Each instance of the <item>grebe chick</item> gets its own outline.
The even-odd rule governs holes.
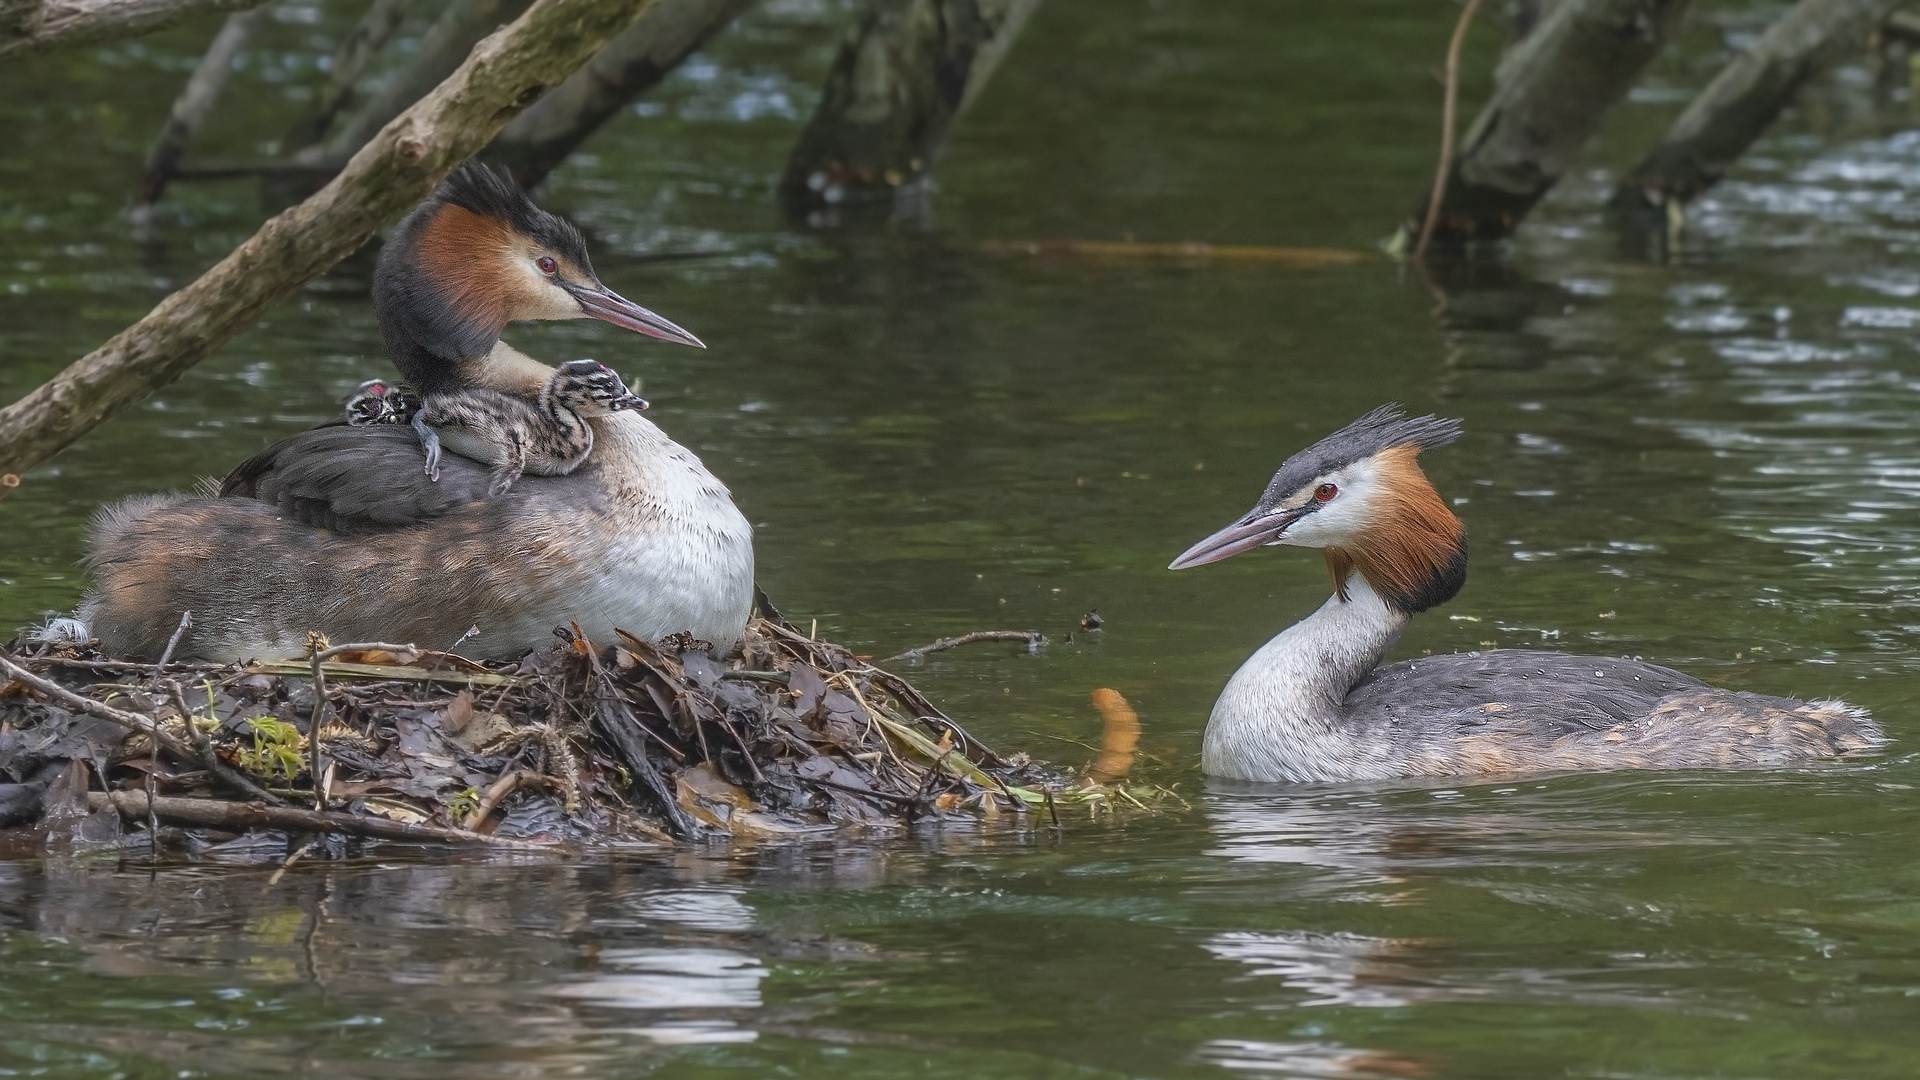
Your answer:
[[[1466,581],[1465,531],[1417,464],[1420,451],[1452,443],[1461,431],[1458,420],[1406,416],[1396,404],[1378,408],[1284,462],[1251,513],[1182,553],[1170,570],[1205,565],[1266,545],[1321,548],[1336,591],[1318,611],[1274,637],[1235,672],[1215,704],[1203,737],[1203,772],[1240,780],[1310,782],[1555,770],[1768,767],[1874,751],[1888,740],[1864,710],[1838,701],[1813,702],[1714,688],[1678,671],[1632,660],[1512,649],[1429,657],[1376,668],[1411,616],[1449,601]]]
[[[509,660],[550,641],[553,627],[576,621],[590,640],[611,641],[616,627],[652,641],[683,632],[724,649],[741,638],[751,608],[754,567],[751,528],[721,481],[638,411],[626,409],[582,418],[593,434],[592,453],[564,476],[527,477],[495,499],[489,467],[455,454],[443,458],[437,484],[423,475],[418,437],[403,425],[330,423],[286,438],[231,470],[216,497],[150,496],[132,498],[97,514],[88,539],[95,584],[78,613],[109,655],[150,658],[162,652],[186,609],[194,618],[175,655],[220,660],[297,655],[311,630],[341,641],[388,640],[443,648],[459,639],[469,655]],[[425,397],[482,388],[534,403],[556,372],[499,341],[500,329],[515,320],[593,318],[664,340],[699,345],[687,331],[606,289],[595,277],[579,232],[535,205],[508,178],[471,163],[456,170],[388,238],[374,282],[374,304],[390,353],[405,383]]]
[[[361,427],[385,424],[406,424],[420,411],[421,403],[417,395],[408,386],[371,378],[360,383],[346,401],[344,410],[346,423],[350,426]]]
[[[487,496],[501,496],[525,471],[553,477],[570,473],[586,459],[593,447],[593,431],[583,418],[605,416],[622,411],[643,411],[649,403],[631,392],[617,374],[597,361],[586,359],[567,362],[546,382],[534,404],[495,390],[480,388],[436,392],[427,396],[409,421],[421,440],[427,458],[423,471],[433,482],[439,482],[441,440],[435,429],[444,430],[461,454],[494,465]]]

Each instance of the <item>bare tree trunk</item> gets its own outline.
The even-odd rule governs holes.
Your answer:
[[[321,140],[339,113],[352,102],[361,76],[370,60],[378,54],[404,20],[415,0],[373,0],[366,12],[337,50],[332,63],[327,86],[318,97],[314,107],[290,131],[282,145],[289,149],[298,149]]]
[[[142,35],[165,28],[191,16],[212,11],[243,11],[258,6],[266,0],[0,0],[0,59],[46,49],[79,45]]]
[[[444,80],[464,61],[476,42],[525,10],[529,0],[453,0],[423,37],[415,57],[394,75],[378,96],[369,101],[317,155],[318,159],[344,161],[357,152],[374,134]]]
[[[1599,126],[1607,111],[1626,93],[1677,28],[1690,0],[1558,0],[1534,29],[1505,50],[1496,73],[1494,94],[1469,130],[1449,172],[1433,240],[1450,246],[1509,237],[1533,206],[1552,188]],[[1424,205],[1402,229],[1405,236],[1418,235]]]
[[[44,0],[0,0],[0,40],[21,37],[29,37],[38,31],[46,16]]]
[[[1613,206],[1627,212],[1659,211],[1670,201],[1685,204],[1718,182],[1737,158],[1762,135],[1806,82],[1860,47],[1870,33],[1902,0],[1801,0],[1740,55],[1731,61],[1674,122],[1659,145],[1622,179],[1614,195]]]
[[[254,323],[262,314],[371,238],[377,230],[427,195],[452,166],[472,155],[549,87],[561,82],[656,0],[537,0],[520,19],[482,41],[447,80],[378,133],[325,188],[304,202],[280,214],[194,282],[165,299],[145,317],[0,412],[0,473],[20,473],[53,455],[105,419],[181,375],[212,350]]]
[[[781,191],[796,209],[892,199],[920,188],[937,158],[952,125],[979,94],[1039,0],[876,0],[843,46],[825,84],[821,101],[787,162]]]
[[[213,40],[186,86],[173,104],[168,121],[148,154],[135,192],[134,215],[137,223],[143,223],[175,174],[185,146],[200,126],[232,71],[235,58],[245,48],[265,8],[257,8],[229,16]]]
[[[754,0],[663,0],[559,87],[542,98],[505,129],[481,156],[509,169],[524,186],[533,187],[605,121],[648,90],[733,21]]]

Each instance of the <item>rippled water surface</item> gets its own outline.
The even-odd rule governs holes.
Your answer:
[[[1179,787],[1192,808],[1111,825],[1069,817],[1057,833],[944,831],[651,857],[325,864],[129,869],[89,856],[0,863],[0,1076],[454,1076],[1910,1077],[1920,1072],[1920,772],[1910,754],[1920,734],[1920,132],[1865,65],[1820,86],[1691,217],[1678,259],[1646,261],[1598,213],[1611,177],[1714,70],[1721,23],[1703,23],[1621,112],[1504,264],[1409,274],[1378,257],[1345,267],[997,255],[983,241],[1060,237],[1372,248],[1426,183],[1437,108],[1432,74],[1455,9],[1411,0],[1317,6],[1187,0],[1049,0],[947,153],[929,221],[810,229],[785,222],[770,191],[850,9],[841,3],[770,0],[555,175],[543,199],[584,226],[605,280],[702,334],[711,351],[672,350],[584,323],[514,329],[509,339],[540,356],[594,355],[642,378],[657,421],[726,479],[758,529],[762,582],[790,614],[858,647],[889,651],[969,628],[1040,627],[1054,642],[1036,657],[990,647],[935,657],[915,677],[987,739],[1075,763],[1098,726],[1086,694],[1114,686],[1143,714],[1146,778]],[[1247,509],[1279,458],[1386,399],[1465,418],[1468,435],[1426,463],[1472,534],[1473,576],[1458,601],[1413,623],[1400,655],[1498,645],[1637,654],[1745,690],[1846,698],[1873,709],[1900,742],[1880,762],[1772,774],[1549,777],[1483,784],[1247,789],[1210,788],[1197,773],[1198,735],[1214,693],[1243,656],[1326,594],[1318,559],[1279,549],[1176,575],[1168,558]],[[146,144],[214,22],[137,42],[13,63],[0,73],[0,397],[13,398],[117,330],[250,233],[262,210],[250,183],[181,185],[140,243],[117,214]],[[99,502],[189,483],[334,412],[339,395],[382,368],[361,256],[183,378],[60,456],[0,506],[0,617],[23,624],[78,598],[80,528]],[[353,13],[282,4],[201,145],[209,157],[262,155]],[[1469,66],[1484,72],[1497,41],[1486,31]],[[1070,634],[1094,606],[1107,628]]]

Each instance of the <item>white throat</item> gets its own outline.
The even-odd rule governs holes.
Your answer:
[[[1408,617],[1390,608],[1356,571],[1346,581],[1347,600],[1331,596],[1317,611],[1274,637],[1237,670],[1216,702],[1203,737],[1202,766],[1207,775],[1263,782],[1356,779],[1354,739],[1341,725],[1342,702],[1353,685],[1374,667],[1403,630]]]

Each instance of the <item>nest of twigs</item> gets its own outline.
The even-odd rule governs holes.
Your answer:
[[[302,659],[234,664],[137,664],[99,656],[80,646],[46,646],[0,655],[0,781],[0,823],[19,824],[45,819],[82,822],[100,840],[200,848],[264,830],[285,834],[296,854],[321,844],[340,850],[365,840],[520,847],[558,843],[678,842],[718,835],[777,836],[958,818],[1057,827],[1063,802],[1103,809],[1142,804],[1134,794],[993,751],[963,730],[906,681],[839,646],[811,639],[777,617],[754,619],[740,648],[718,661],[698,642],[589,641],[563,628],[555,645],[512,664],[482,664],[453,655],[382,643],[332,645],[315,636]]]

